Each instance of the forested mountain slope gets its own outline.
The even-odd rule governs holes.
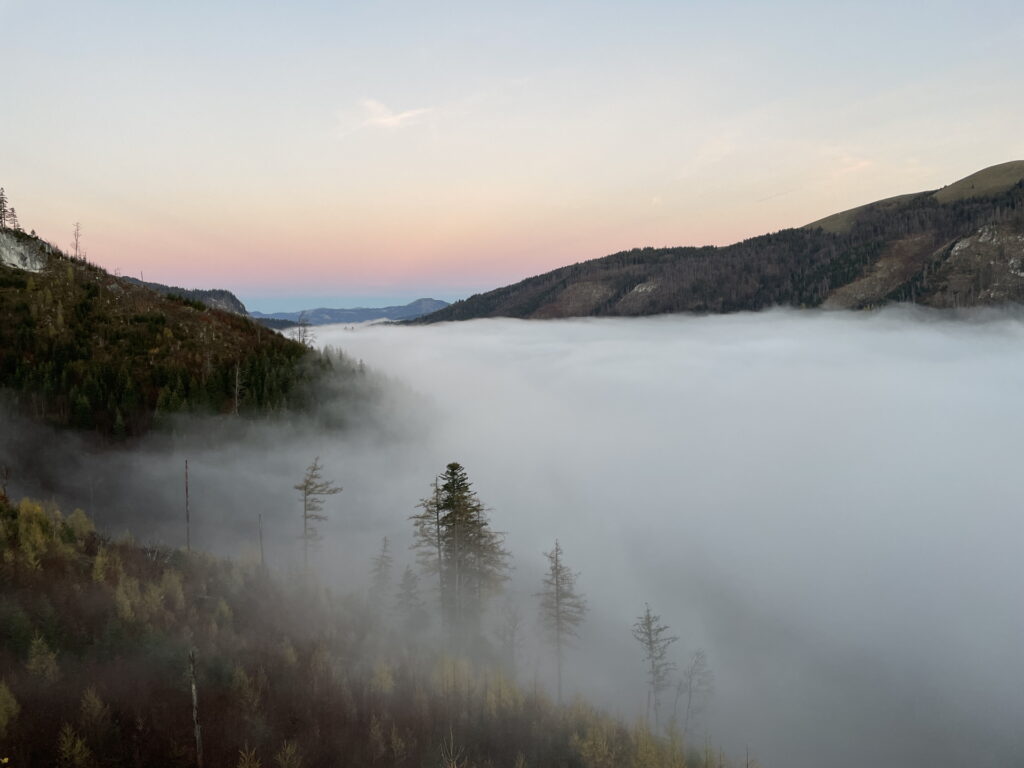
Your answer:
[[[1024,160],[991,167],[937,191],[900,196],[832,216],[802,228],[784,230],[723,247],[640,248],[569,266],[455,303],[418,321],[429,322],[499,316],[534,318],[609,315],[646,315],[675,312],[727,312],[759,309],[774,306],[867,308],[893,301],[913,301],[937,307],[971,306],[1024,301]]]
[[[578,700],[570,706],[556,706],[535,683],[531,692],[520,687],[496,664],[433,647],[423,622],[429,618],[420,602],[383,595],[366,600],[349,588],[337,596],[305,579],[281,580],[257,562],[237,563],[198,553],[110,540],[96,533],[92,522],[81,510],[67,515],[28,499],[13,505],[0,490],[0,758],[14,766],[281,766],[449,766],[505,768],[643,766],[654,768],[711,768],[725,764],[711,747],[685,755],[679,734],[656,735],[643,724],[632,727]]]
[[[301,404],[303,383],[316,375],[306,348],[242,316],[210,308],[196,301],[159,294],[114,276],[81,259],[70,258],[36,237],[10,229],[1,229],[0,250],[7,255],[0,264],[0,387],[12,395],[21,410],[53,424],[91,430],[110,437],[144,433],[160,415],[181,411],[259,413]]]

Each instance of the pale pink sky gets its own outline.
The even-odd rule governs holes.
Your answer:
[[[247,4],[235,10],[192,1],[167,5],[1,0],[8,79],[0,106],[0,177],[26,225],[66,247],[74,221],[82,221],[88,257],[108,269],[187,287],[227,287],[255,310],[388,303],[429,295],[451,300],[573,262],[637,246],[721,244],[809,221],[874,199],[941,186],[985,166],[1024,157],[1024,76],[1018,62],[1024,43],[1024,15],[1018,2],[935,3],[928,15],[900,3],[674,3],[668,2],[454,3],[441,10],[387,1],[351,8],[317,2]]]

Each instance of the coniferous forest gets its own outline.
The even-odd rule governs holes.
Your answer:
[[[283,576],[256,558],[239,561],[104,536],[81,509],[69,514],[29,498],[16,503],[0,494],[0,744],[10,765],[111,766],[447,766],[708,767],[728,764],[708,743],[686,742],[689,713],[709,691],[710,674],[699,654],[683,672],[674,695],[667,692],[678,671],[667,653],[674,639],[647,606],[632,628],[649,673],[648,713],[639,722],[624,722],[578,699],[561,703],[537,680],[525,685],[517,673],[518,617],[494,618],[487,610],[507,574],[510,558],[461,464],[451,463],[410,517],[419,557],[399,575],[387,539],[369,563],[365,583],[337,591],[324,587],[306,558],[302,570]],[[560,661],[585,616],[585,602],[556,542],[537,599]],[[319,503],[334,490],[315,460],[295,488],[303,502],[303,549],[318,537],[308,523],[322,518]]]
[[[179,413],[257,415],[307,407],[313,401],[311,387],[323,371],[332,367],[331,359],[242,316],[214,309],[184,297],[161,295],[118,278],[89,263],[83,256],[68,255],[29,234],[7,227],[0,236],[37,255],[42,266],[35,272],[0,266],[0,362],[0,386],[13,395],[21,412],[56,425],[91,431],[109,440],[141,435],[163,419]]]

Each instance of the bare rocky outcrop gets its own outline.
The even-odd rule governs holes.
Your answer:
[[[47,260],[46,252],[41,246],[41,242],[31,237],[9,230],[0,230],[0,265],[14,268],[31,272],[39,272],[46,266]]]
[[[979,229],[975,234],[958,240],[947,249],[941,265],[929,281],[929,289],[922,298],[922,302],[935,307],[954,307],[997,304],[1011,302],[1024,302],[1024,232],[1008,226],[988,225]]]

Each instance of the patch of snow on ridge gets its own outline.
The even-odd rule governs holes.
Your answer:
[[[37,249],[27,245],[11,234],[6,232],[0,232],[0,265],[11,267],[33,272],[40,272],[45,265],[45,258]]]

